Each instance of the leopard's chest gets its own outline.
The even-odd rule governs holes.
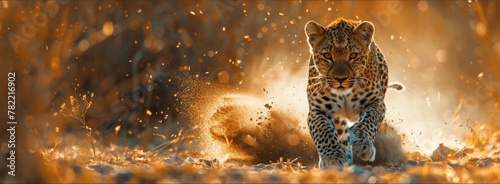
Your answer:
[[[359,99],[359,95],[358,95],[351,93],[341,95],[337,95],[337,99],[334,103],[336,108],[331,109],[333,110],[329,113],[331,113],[335,112],[336,116],[342,118],[346,118],[350,120],[352,122],[357,122],[358,119],[360,114],[364,109],[359,103],[361,99]]]
[[[322,94],[322,95],[315,98],[313,102],[317,107],[321,108],[330,119],[339,118],[347,118],[350,122],[355,122],[359,119],[360,113],[364,111],[369,100],[366,97],[366,93],[362,94],[351,92],[340,94],[334,91],[330,91]]]

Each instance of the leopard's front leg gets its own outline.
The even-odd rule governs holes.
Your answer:
[[[373,144],[375,137],[379,130],[381,123],[385,116],[385,112],[386,108],[383,100],[376,100],[367,106],[364,112],[362,112],[359,119],[357,123],[356,123],[348,129],[349,133],[349,137],[353,152],[359,156],[362,160],[367,161],[375,161],[376,150]]]
[[[319,162],[319,168],[322,169],[328,168],[329,166],[336,165],[340,166],[349,164],[345,148],[341,144],[338,137],[337,133],[335,129],[335,125],[326,117],[325,113],[319,110],[315,109],[311,109],[308,115],[308,123],[309,129],[315,145],[318,151],[320,159]]]

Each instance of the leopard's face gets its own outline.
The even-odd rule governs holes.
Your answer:
[[[325,28],[314,22],[309,22],[306,26],[306,33],[308,37],[308,42],[310,46],[310,51],[313,57],[313,63],[317,73],[317,80],[321,82],[326,86],[339,93],[351,90],[358,85],[366,68],[369,58],[370,46],[374,30],[372,24],[368,22],[358,23],[360,22],[352,22],[338,21],[331,24]]]

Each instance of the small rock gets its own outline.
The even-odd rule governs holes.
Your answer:
[[[190,155],[186,160],[185,162],[188,163],[195,163],[195,161]]]
[[[95,165],[91,165],[87,167],[94,171],[100,174],[105,175],[109,174],[110,173],[115,170],[114,167],[108,165],[103,165],[99,164]]]
[[[431,157],[430,157],[432,161],[436,162],[437,161],[445,161],[449,159],[452,160],[460,158],[465,156],[467,154],[464,152],[460,152],[460,153],[456,150],[448,147],[441,143],[437,149],[432,153]]]
[[[228,170],[228,175],[230,179],[229,183],[234,182],[240,182],[244,180],[245,179],[245,175],[240,172],[242,171],[238,170]]]
[[[367,183],[370,178],[370,177],[375,176],[373,172],[365,169],[359,166],[353,165],[352,165],[348,167],[348,171],[349,171],[354,174],[354,175],[358,180],[359,181],[363,183]]]
[[[215,158],[211,161],[214,163],[220,163],[218,159],[216,158]]]
[[[199,162],[207,167],[211,168],[212,166],[212,165],[211,161],[204,159],[199,159]]]
[[[121,172],[116,175],[116,183],[125,183],[129,181],[129,180],[133,178],[133,173],[132,173],[128,171],[124,171],[126,172]]]
[[[406,171],[409,165],[410,166],[416,166],[414,165],[409,164],[407,163],[403,163],[405,164],[401,164],[400,169],[400,171]]]
[[[279,176],[275,174],[270,174],[268,177],[268,179],[272,182],[278,182],[279,180]]]
[[[476,164],[479,166],[477,167],[485,168],[491,166],[492,162],[491,159],[487,158],[485,159],[481,159],[477,161],[476,160]]]
[[[368,172],[369,172],[369,171],[361,167],[354,165],[350,165],[352,166],[349,166],[348,170],[353,173],[359,175],[364,174]]]
[[[414,160],[408,160],[406,163],[406,164],[416,166],[418,165],[418,162]]]
[[[183,158],[178,155],[179,154],[175,154],[170,157],[164,159],[164,162],[167,164],[172,165],[181,166],[184,162]]]

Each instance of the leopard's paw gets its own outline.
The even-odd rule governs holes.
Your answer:
[[[327,169],[333,166],[346,166],[348,165],[348,161],[347,158],[344,157],[340,158],[326,157],[324,158],[320,158],[319,164],[319,168],[322,169]]]
[[[376,150],[376,149],[371,141],[363,141],[361,142],[360,142],[352,144],[352,148],[354,153],[359,156],[362,160],[367,161],[373,162],[375,160]]]

